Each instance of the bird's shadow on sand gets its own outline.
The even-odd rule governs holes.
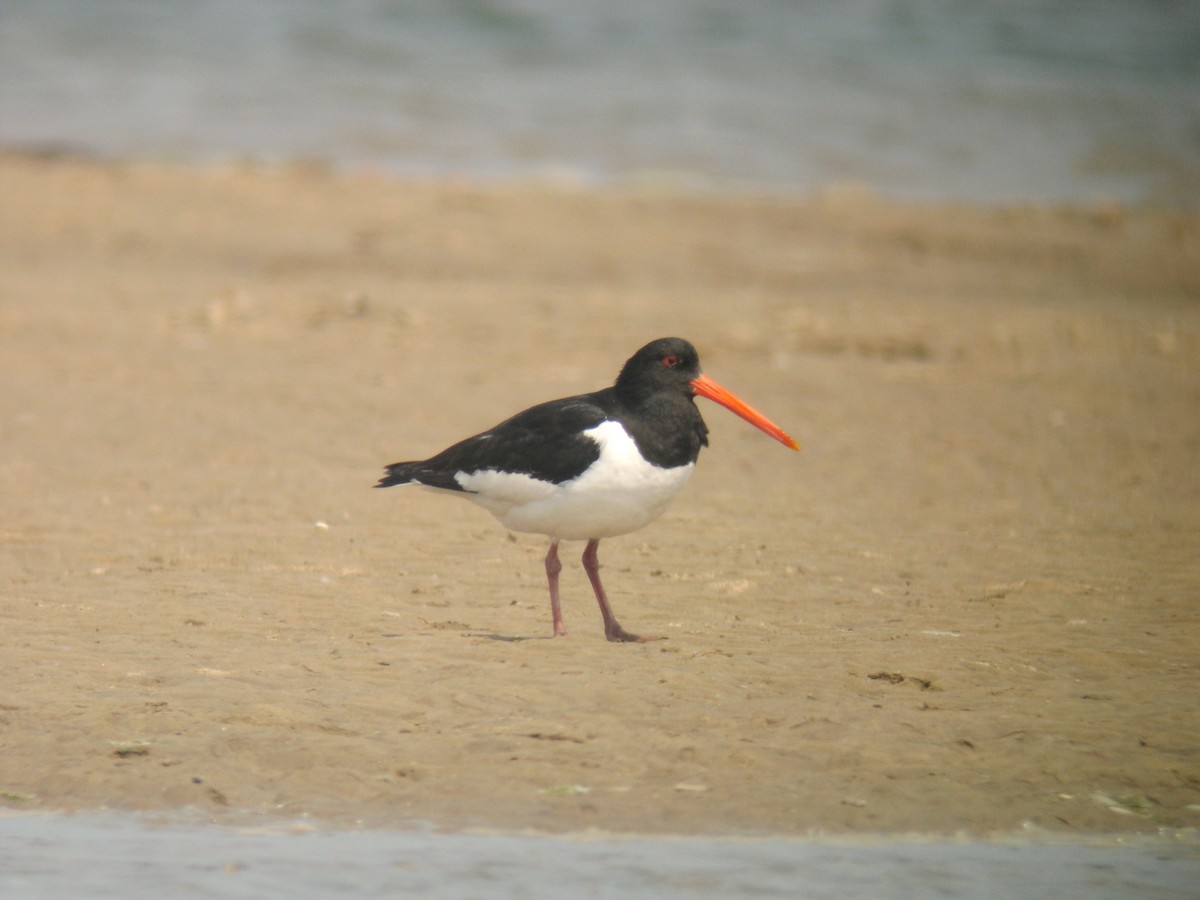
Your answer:
[[[506,635],[493,632],[469,631],[461,631],[457,633],[462,637],[481,638],[496,641],[514,643],[528,641],[548,641],[553,640],[553,636],[545,635]],[[381,633],[380,638],[400,638],[424,636],[431,636],[437,633],[436,631],[420,631],[411,633],[397,632]]]
[[[508,635],[496,633],[478,632],[461,632],[462,636],[474,638],[482,638],[495,641],[514,643],[528,641],[544,641],[553,640],[552,636],[540,635],[535,636],[527,635]]]

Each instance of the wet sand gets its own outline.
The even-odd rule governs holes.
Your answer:
[[[218,821],[305,816],[332,823],[687,834],[902,832],[989,834],[1031,825],[1063,834],[1197,828],[1200,815],[1200,220],[1104,207],[1086,210],[895,205],[848,186],[808,199],[691,195],[663,189],[593,191],[566,184],[411,183],[304,167],[195,169],[0,157],[0,415],[0,803],[17,810],[198,810]],[[668,333],[692,339],[709,374],[769,414],[803,444],[796,455],[704,400],[712,444],[673,509],[644,531],[602,544],[605,581],[622,625],[670,640],[638,646],[607,644],[574,544],[563,549],[567,639],[551,639],[540,537],[508,535],[482,509],[419,490],[370,490],[384,463],[427,455],[536,401],[604,386],[638,345]]]

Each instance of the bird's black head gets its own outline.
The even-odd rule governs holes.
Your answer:
[[[700,373],[698,353],[690,342],[680,338],[660,338],[642,347],[624,365],[617,379],[615,387],[618,395],[625,402],[635,406],[650,396],[663,393],[676,393],[690,397],[695,393],[691,383]]]
[[[697,352],[688,341],[678,338],[662,338],[644,346],[627,362],[619,375],[614,389],[617,399],[644,419],[656,418],[674,422],[676,434],[689,430],[693,433],[690,461],[694,461],[699,446],[706,444],[707,429],[694,402],[694,396],[700,395],[721,405],[793,450],[798,450],[799,446],[792,438],[760,412],[701,372]]]

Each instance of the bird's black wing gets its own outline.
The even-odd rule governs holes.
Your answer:
[[[538,479],[558,483],[581,475],[599,457],[599,445],[583,432],[605,421],[614,402],[610,388],[596,393],[547,402],[530,408],[486,431],[459,442],[427,460],[396,463],[386,467],[386,474],[375,487],[412,483],[450,490],[464,490],[454,475],[489,470],[525,474]]]

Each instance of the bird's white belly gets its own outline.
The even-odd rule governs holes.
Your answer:
[[[556,540],[587,540],[615,536],[639,529],[662,514],[692,474],[694,463],[672,468],[655,467],[641,456],[633,440],[618,422],[606,421],[584,433],[600,445],[600,457],[578,477],[558,485],[526,475],[487,470],[455,475],[469,499],[491,512],[504,526],[515,531],[545,534]]]

